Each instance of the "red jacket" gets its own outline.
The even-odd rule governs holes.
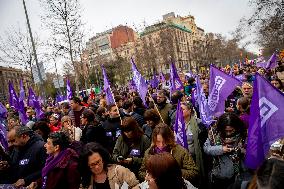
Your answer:
[[[60,130],[62,126],[61,122],[57,122],[59,123],[57,125],[53,125],[49,124],[49,127],[51,132],[55,132]]]

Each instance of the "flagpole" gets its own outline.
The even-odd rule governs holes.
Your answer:
[[[162,117],[156,104],[149,91],[148,89],[147,91],[148,93],[152,102],[154,103],[154,106],[158,113],[163,123],[165,124],[165,123]]]

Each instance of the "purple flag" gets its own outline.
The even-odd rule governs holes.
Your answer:
[[[160,80],[161,82],[165,82],[166,80],[163,73],[161,72],[159,75]]]
[[[133,77],[129,82],[128,86],[130,90],[136,90],[135,82],[133,81]]]
[[[19,113],[19,117],[22,123],[25,124],[27,123],[27,118],[24,108],[24,104],[23,100],[21,101],[20,102],[17,96],[12,83],[9,83],[9,89],[10,97],[9,101],[10,105],[14,107],[18,112]]]
[[[56,99],[56,103],[62,102],[63,101],[67,99],[64,97],[67,97],[61,94],[59,92],[56,96],[55,101]]]
[[[213,121],[213,119],[211,115],[210,117],[208,105],[208,100],[207,100],[201,84],[200,79],[199,77],[196,77],[196,91],[197,101],[199,106],[200,116],[203,124],[204,124],[208,127],[210,126]]]
[[[19,108],[19,100],[15,91],[12,83],[10,81],[9,83],[9,102],[10,106],[13,106],[17,111]]]
[[[154,88],[158,88],[159,82],[158,78],[157,77],[155,73],[152,80],[150,80],[151,87]]]
[[[131,58],[132,69],[133,73],[133,80],[137,89],[138,92],[145,106],[146,104],[147,106],[146,101],[146,97],[148,89],[148,87],[145,80],[142,75],[141,75],[137,69],[137,68],[134,62],[133,58]]]
[[[3,122],[7,115],[7,110],[4,105],[0,102],[0,142],[3,148],[6,150],[8,149],[7,134],[7,132],[6,127],[5,127]]]
[[[255,65],[258,67],[262,68],[266,68],[267,63],[265,62],[259,62]]]
[[[38,100],[40,104],[40,105],[44,104],[44,98],[43,98],[40,96],[38,96]]]
[[[174,125],[175,138],[176,142],[185,148],[188,149],[187,137],[185,128],[185,124],[183,116],[183,112],[181,108],[181,104],[179,100],[177,107],[176,114],[175,127]]]
[[[61,95],[59,94],[57,94],[55,98],[56,103],[62,102],[61,101]]]
[[[171,65],[170,70],[171,86],[170,91],[172,95],[173,93],[174,92],[178,90],[182,90],[184,88],[183,84],[180,79],[177,72],[174,62],[172,62]]]
[[[209,108],[209,112],[211,116],[215,116],[218,117],[224,113],[225,105],[225,101],[229,95],[233,92],[237,85],[240,85],[241,83],[239,80],[219,70],[212,65],[210,67],[210,74],[209,91],[208,104]]]
[[[102,65],[102,70],[104,81],[104,90],[106,94],[106,100],[108,105],[110,104],[114,104],[115,102],[113,95],[111,91],[111,90],[108,79],[106,73],[105,69]]]
[[[198,98],[197,100],[198,96],[197,98],[197,93],[196,88],[193,88],[191,92],[191,102],[195,108],[196,106],[197,108],[198,103],[197,102]]]
[[[5,106],[0,102],[0,119],[3,118],[1,119],[5,119],[7,115],[7,111],[8,112]]]
[[[2,147],[6,150],[8,149],[7,135],[7,131],[2,121],[0,121],[0,142]]]
[[[265,157],[269,149],[271,144],[275,142],[276,140],[284,137],[284,125],[283,127],[284,119],[284,94],[273,86],[270,83],[257,73],[254,83],[252,100],[251,105],[250,117],[248,135],[248,142],[246,152],[246,160],[245,162],[248,167],[252,169],[256,169],[261,164]]]
[[[265,68],[268,69],[272,69],[276,67],[277,65],[277,54],[275,53],[273,53],[269,60],[268,60]]]
[[[19,100],[20,102],[24,102],[25,98],[25,91],[23,86],[23,82],[21,79],[20,84],[20,89]]]
[[[28,123],[28,118],[25,112],[25,110],[23,104],[20,104],[18,112],[19,113],[19,117],[22,123],[22,124],[26,125],[27,121]]]
[[[43,113],[39,100],[38,102],[38,98],[35,94],[31,87],[29,89],[29,95],[28,100],[29,106],[33,107],[35,110],[36,114],[36,118],[39,119],[43,117],[44,115],[44,111]]]
[[[69,100],[71,100],[73,96],[71,87],[70,82],[69,78],[68,80],[67,78],[67,84],[66,85],[67,91],[66,92],[68,101]]]
[[[25,109],[25,102],[24,104],[25,96],[25,91],[24,89],[22,79],[20,82],[20,87],[19,102],[19,115],[21,122],[25,125],[28,121],[27,114],[26,116]]]
[[[245,79],[244,75],[242,74],[238,75],[237,75],[234,77],[240,81],[244,81]]]

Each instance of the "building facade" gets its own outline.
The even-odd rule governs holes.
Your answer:
[[[17,93],[19,94],[20,86],[20,80],[23,80],[23,85],[27,95],[28,87],[30,87],[32,85],[32,81],[31,74],[30,74],[27,72],[23,71],[20,69],[13,68],[9,67],[4,67],[0,66],[0,83],[2,87],[0,89],[0,101],[3,103],[8,103],[9,99],[9,82],[12,82]]]
[[[101,33],[96,34],[96,35],[89,40],[86,45],[86,51],[87,51],[89,55],[88,60],[91,66],[100,65],[107,61],[115,60],[118,56],[127,57],[130,52],[132,48],[129,48],[128,44],[134,43],[134,41],[136,41],[138,36],[135,31],[131,28],[127,26],[124,26],[120,25],[116,27]]]
[[[163,20],[155,24],[148,26],[139,34],[129,27],[121,25],[101,33],[97,34],[88,41],[86,50],[81,57],[83,62],[89,62],[90,68],[94,69],[99,69],[99,66],[107,62],[115,63],[115,60],[123,58],[125,63],[129,63],[130,58],[134,57],[138,68],[147,79],[155,73],[161,72],[165,73],[169,73],[169,67],[171,59],[175,60],[176,66],[180,72],[185,72],[189,70],[193,71],[196,69],[198,62],[195,58],[193,48],[196,41],[203,43],[205,36],[204,30],[196,25],[194,17],[190,15],[184,16],[174,15],[176,14],[172,12],[162,16]]]
[[[142,46],[146,46],[146,48],[151,49],[155,55],[155,59],[150,60],[152,63],[156,70],[164,72],[169,72],[169,63],[171,58],[176,61],[176,67],[181,71],[185,71],[189,70],[196,69],[196,61],[192,60],[192,55],[193,42],[204,38],[204,30],[196,25],[194,17],[190,15],[185,17],[177,16],[173,13],[168,13],[170,14],[163,15],[163,20],[156,24],[146,27],[144,31],[140,34],[140,38],[142,42]],[[140,50],[144,48],[140,48]]]

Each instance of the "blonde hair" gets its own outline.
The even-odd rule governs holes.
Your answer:
[[[72,121],[71,117],[66,115],[65,117],[64,115],[61,119],[61,123],[63,123],[69,120],[72,122]]]

